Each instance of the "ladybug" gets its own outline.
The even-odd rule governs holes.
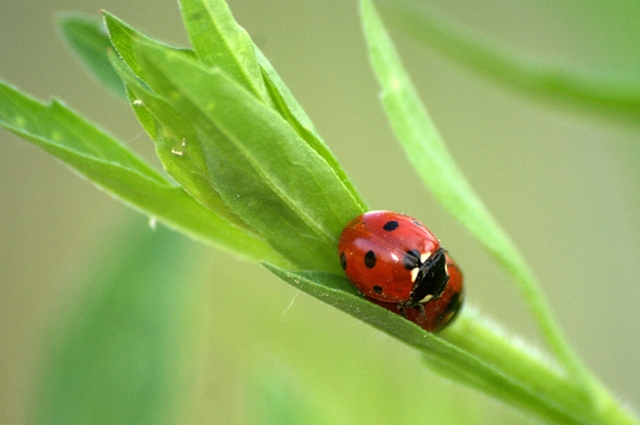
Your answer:
[[[445,253],[447,268],[449,275],[449,280],[441,296],[437,299],[432,299],[423,305],[423,312],[413,309],[402,310],[397,304],[384,302],[369,298],[369,300],[384,308],[397,314],[401,314],[407,319],[429,332],[435,333],[441,330],[446,326],[451,323],[461,309],[464,297],[463,276],[461,270],[453,260]]]
[[[407,215],[386,211],[371,211],[356,217],[347,224],[341,234],[338,246],[339,257],[341,265],[351,283],[366,297],[386,303],[394,303],[403,311],[408,308],[415,308],[424,315],[422,307],[428,302],[441,296],[449,280],[447,268],[446,255],[437,238],[419,221]]]

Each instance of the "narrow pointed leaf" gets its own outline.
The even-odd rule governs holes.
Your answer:
[[[362,19],[371,61],[382,90],[382,103],[396,135],[417,172],[438,200],[458,221],[464,225],[510,275],[519,286],[532,313],[551,348],[576,379],[584,380],[593,390],[595,396],[599,391],[594,379],[566,341],[556,322],[547,300],[528,265],[519,251],[473,190],[447,149],[428,113],[421,101],[372,3],[368,0],[361,0]]]
[[[75,55],[92,75],[102,84],[113,93],[126,100],[124,85],[111,65],[107,56],[107,51],[112,48],[105,27],[98,18],[74,13],[66,13],[59,16],[58,23],[59,29],[65,40]]]
[[[208,67],[215,67],[223,70],[227,75],[264,102],[268,100],[260,68],[256,59],[256,54],[252,40],[245,30],[235,21],[228,6],[224,0],[179,0],[184,24],[187,30],[191,44],[199,61]]]
[[[106,11],[102,12],[111,43],[120,57],[127,65],[135,75],[143,81],[147,78],[143,69],[138,65],[136,56],[133,50],[134,43],[139,42],[144,42],[157,45],[173,51],[177,54],[189,57],[195,57],[194,51],[176,48],[152,39],[134,29],[118,18]]]
[[[63,146],[77,154],[108,162],[133,171],[150,180],[162,184],[166,183],[166,179],[162,175],[108,134],[99,130],[93,125],[82,118],[55,99],[49,106],[30,98],[0,80],[0,122],[7,128],[15,132],[47,140],[53,145]]]
[[[276,263],[287,264],[272,248],[256,235],[229,223],[218,215],[206,209],[192,198],[182,189],[172,185],[160,174],[110,136],[95,127],[58,102],[45,105],[20,93],[7,85],[0,83],[0,125],[31,142],[54,156],[95,184],[134,208],[166,223],[197,239],[213,245],[247,259],[258,260],[273,258]]]

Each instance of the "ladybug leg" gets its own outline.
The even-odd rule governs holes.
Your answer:
[[[420,303],[413,307],[414,308],[419,311],[420,314],[423,319],[427,320],[424,304]]]
[[[412,306],[407,306],[407,305],[406,301],[405,303],[399,303],[397,307],[400,311],[402,316],[406,319],[407,319],[406,309],[411,308],[416,310],[420,313],[421,317],[425,320],[427,319],[426,314],[424,307],[424,304],[420,303]]]
[[[397,307],[400,311],[402,316],[406,319],[407,319],[405,304],[406,303],[398,303]]]

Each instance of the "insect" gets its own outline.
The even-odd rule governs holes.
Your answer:
[[[445,253],[448,272],[449,272],[449,280],[441,296],[437,299],[432,299],[423,305],[424,312],[421,312],[417,309],[406,309],[403,311],[397,304],[381,302],[377,300],[371,299],[370,300],[380,306],[397,314],[401,314],[408,320],[414,323],[429,332],[435,333],[441,330],[453,320],[462,307],[464,296],[463,276],[461,270],[453,260]]]
[[[340,237],[338,248],[341,265],[350,282],[367,298],[378,305],[402,315],[406,318],[429,332],[436,332],[446,325],[455,315],[460,308],[463,297],[463,280],[461,270],[440,245],[439,241],[424,225],[414,218],[407,215],[388,211],[371,211],[354,218],[345,227]]]
[[[420,306],[431,300],[440,297],[449,279],[444,251],[436,237],[419,221],[407,215],[386,211],[372,211],[358,216],[346,225],[339,240],[338,248],[341,265],[351,283],[365,296],[384,302],[399,304],[403,309]]]

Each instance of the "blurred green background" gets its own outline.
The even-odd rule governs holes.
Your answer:
[[[640,395],[640,243],[640,124],[636,127],[524,97],[474,75],[394,31],[393,36],[443,136],[470,181],[525,254],[543,284],[563,328],[585,360],[620,398],[638,406]],[[424,369],[417,354],[383,334],[287,286],[256,265],[245,263],[184,239],[176,244],[175,262],[190,271],[181,275],[194,306],[186,352],[191,371],[179,404],[180,423],[267,423],[274,405],[299,403],[312,423],[445,423],[522,423],[518,415],[483,396],[448,383]],[[372,208],[402,211],[420,218],[437,234],[465,271],[468,302],[533,342],[540,340],[515,289],[463,229],[448,217],[424,189],[394,140],[378,102],[377,89],[366,56],[355,1],[260,1],[229,1],[237,20],[247,29],[297,97]],[[69,171],[57,161],[6,131],[0,134],[0,424],[24,424],[33,406],[34,383],[53,327],[77,320],[79,305],[96,291],[85,278],[119,260],[111,248],[116,234],[131,232],[131,239],[149,232],[143,219]],[[96,84],[73,60],[57,35],[54,23],[55,12],[73,10],[95,13],[104,8],[151,35],[178,45],[188,45],[175,0],[3,0],[0,4],[0,78],[43,100],[55,95],[151,159],[153,148],[127,107]],[[561,1],[440,1],[430,3],[458,20],[533,54],[572,65],[640,74],[640,4],[633,2]]]

